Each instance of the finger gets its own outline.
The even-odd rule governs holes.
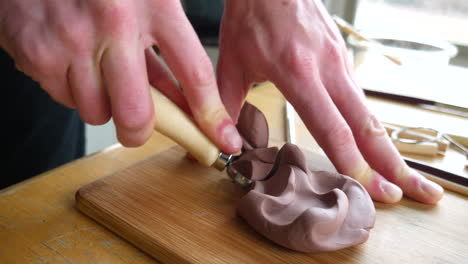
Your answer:
[[[350,176],[358,180],[366,189],[374,200],[389,203],[393,203],[397,202],[401,199],[402,195],[401,189],[386,180],[379,174],[371,169],[359,151],[353,137],[351,130],[333,103],[322,83],[317,72],[310,72],[306,74],[290,72],[285,76],[275,82],[288,100],[292,103],[298,113],[311,133],[325,152],[339,172]]]
[[[118,139],[124,146],[133,147],[142,145],[152,135],[154,120],[154,112],[149,90],[144,54],[143,50],[132,44],[118,42],[108,47],[104,52],[101,63],[104,79],[104,83],[110,98],[112,115],[116,126]]]
[[[184,89],[184,93],[194,117],[200,127],[209,138],[226,153],[235,153],[239,151],[242,145],[242,141],[239,134],[225,108],[221,101],[218,90],[211,61],[204,50],[192,27],[181,9],[173,15],[173,20],[168,22],[164,31],[159,32],[157,38],[161,53],[173,73]]]
[[[146,62],[149,82],[156,88],[169,98],[185,112],[191,116],[191,112],[187,102],[183,94],[178,86],[176,81],[168,69],[164,66],[155,52],[152,48],[145,49]]]
[[[100,77],[101,73],[99,68],[90,60],[83,59],[79,59],[74,63],[72,64],[68,73],[68,83],[77,106],[81,119],[87,123],[94,125],[100,125],[108,122],[111,116],[109,99],[104,88],[102,86]]]
[[[44,78],[39,81],[41,87],[51,96],[53,100],[62,104],[69,108],[76,109],[76,104],[70,89],[66,80],[66,76],[64,75],[62,76],[55,76],[51,78]]]
[[[427,180],[423,176],[408,168],[391,141],[382,125],[367,107],[364,95],[357,88],[354,82],[344,69],[336,71],[339,78],[334,77],[332,83],[327,85],[330,95],[341,113],[352,130],[355,139],[359,149],[370,166],[380,173],[387,179],[401,187],[406,195],[416,200],[426,203],[434,204],[441,199],[444,190],[438,185]],[[346,66],[342,63],[341,67]]]
[[[242,66],[231,56],[229,52],[222,49],[221,47],[220,51],[220,55],[217,67],[217,79],[221,98],[228,112],[236,123],[238,118],[245,98],[251,85],[245,80]]]

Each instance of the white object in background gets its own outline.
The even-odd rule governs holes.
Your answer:
[[[291,104],[287,101],[286,102],[286,108],[287,132],[286,130],[287,136],[287,142],[292,144],[296,144],[296,140],[295,123],[295,111]]]

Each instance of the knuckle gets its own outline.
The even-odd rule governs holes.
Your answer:
[[[209,127],[213,125],[213,120],[222,120],[226,116],[226,112],[222,108],[214,107],[206,107],[200,111],[194,111],[195,117],[197,119],[198,123],[204,127]]]
[[[336,125],[329,131],[328,132],[326,137],[327,141],[326,144],[327,144],[329,149],[331,149],[333,153],[347,153],[351,151],[354,146],[354,137],[352,131],[346,126],[340,125]]]
[[[196,67],[189,67],[188,70],[189,70],[188,75],[188,82],[195,87],[204,87],[209,86],[215,84],[215,80],[214,71],[210,60],[208,56],[206,55],[201,57],[199,63]]]
[[[387,135],[385,128],[381,125],[376,116],[371,113],[370,113],[367,119],[363,119],[363,122],[359,130],[359,136],[363,138],[376,137],[384,136]]]
[[[17,63],[19,67],[27,72],[27,73],[37,77],[38,76],[47,77],[55,75],[58,69],[59,60],[57,60],[50,48],[47,44],[45,40],[40,37],[37,37],[35,33],[30,32],[30,30],[25,29],[20,32],[18,38],[18,43],[17,47],[19,50],[19,55]]]
[[[81,56],[86,54],[86,53],[90,48],[88,44],[89,40],[91,39],[89,27],[86,26],[83,21],[73,20],[68,23],[58,23],[57,27],[58,37],[61,43],[71,52],[75,55]]]
[[[103,11],[105,12],[101,13],[106,17],[111,17],[113,16],[118,18],[123,16],[127,13],[128,7],[126,4],[129,1],[121,0],[112,0],[110,1],[106,1],[106,3],[103,7]]]
[[[120,107],[119,114],[114,118],[118,119],[115,121],[118,122],[120,127],[126,130],[138,130],[145,127],[149,123],[150,123],[153,117],[152,112],[147,109],[138,103],[128,103]]]
[[[101,25],[104,31],[113,36],[122,36],[127,33],[129,29],[134,27],[134,19],[131,15],[130,9],[126,3],[126,1],[115,1],[109,1],[109,4],[105,5],[102,9],[100,13]]]
[[[343,56],[342,52],[343,48],[340,42],[336,40],[329,39],[326,43],[324,49],[323,54],[326,56],[327,60],[328,61],[337,62],[341,61]]]
[[[316,61],[315,57],[311,53],[304,50],[296,46],[291,48],[287,54],[284,59],[284,63],[290,74],[297,78],[302,79],[308,79],[311,75],[316,67]]]

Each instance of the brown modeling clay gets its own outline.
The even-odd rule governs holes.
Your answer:
[[[245,103],[241,113],[237,127],[244,139],[243,155],[232,164],[240,173],[254,181],[249,192],[241,199],[237,207],[238,214],[243,218],[257,231],[269,239],[285,247],[304,252],[314,252],[333,251],[365,242],[368,238],[370,229],[373,227],[375,219],[375,209],[370,197],[364,188],[355,180],[345,175],[323,171],[312,171],[308,170],[305,156],[297,146],[290,144],[286,144],[279,150],[275,147],[268,148],[268,124],[262,113],[252,105]]]

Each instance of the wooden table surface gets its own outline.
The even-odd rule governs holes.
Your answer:
[[[75,207],[75,193],[79,188],[104,176],[120,170],[170,147],[175,144],[159,134],[155,133],[147,144],[139,148],[129,149],[117,145],[65,165],[0,191],[0,263],[153,263],[158,262],[82,214]],[[393,263],[405,260],[413,260],[415,264],[426,251],[411,242],[421,240],[418,230],[429,229],[433,237],[424,238],[428,244],[427,253],[438,257],[433,259],[433,263],[460,263],[468,258],[468,210],[466,197],[448,191],[437,207],[423,205],[405,198],[399,205],[393,206],[376,203],[377,213],[376,226],[370,238],[378,241],[377,246],[386,247],[395,258],[381,261]],[[422,114],[425,120],[442,120],[447,123],[443,126],[453,134],[468,133],[463,127],[467,125],[466,119],[425,111],[384,101],[371,100],[371,106],[381,120],[392,122],[397,110],[405,113],[403,117],[414,122],[422,119],[416,116]],[[256,105],[266,114],[271,130],[270,136],[272,141],[284,141],[285,137],[283,108],[284,100],[272,85],[266,85],[255,89],[249,95],[248,100]],[[414,225],[414,230],[395,241],[391,234],[394,226],[387,226],[379,221],[379,216],[384,214],[403,219]],[[357,262],[373,263],[371,259],[359,257],[357,252],[353,258]],[[386,109],[392,109],[392,116]],[[373,250],[366,246],[364,250]]]

